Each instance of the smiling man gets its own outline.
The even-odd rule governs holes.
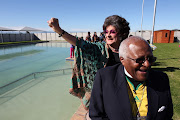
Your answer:
[[[92,92],[91,97],[89,113],[92,120],[171,120],[173,113],[173,108],[168,77],[165,73],[152,70],[151,67],[152,63],[157,59],[153,55],[152,50],[147,41],[146,41],[140,37],[133,36],[124,40],[121,44],[119,50],[119,55],[122,66],[120,64],[104,68],[99,70],[96,75]]]

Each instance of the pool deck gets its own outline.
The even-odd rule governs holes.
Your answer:
[[[82,103],[77,110],[73,115],[71,119],[69,120],[87,120],[85,119],[86,117],[87,111],[83,108]]]
[[[66,57],[66,61],[74,61],[74,58],[72,58],[68,57],[67,59]]]

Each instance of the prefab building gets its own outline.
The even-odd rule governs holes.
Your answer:
[[[158,31],[154,31],[153,43],[173,43],[174,41],[174,31],[168,30],[160,30]]]

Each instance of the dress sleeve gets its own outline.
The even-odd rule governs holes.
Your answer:
[[[86,92],[91,92],[95,75],[98,69],[103,68],[107,60],[107,55],[105,45],[104,43],[96,42],[98,43],[94,43],[87,41],[82,40],[84,39],[77,39],[75,50],[75,56],[74,65],[71,82],[70,93],[81,98],[82,98],[83,102],[84,105],[88,107],[89,105],[89,97],[86,97]]]
[[[101,56],[98,55],[104,55],[102,56],[106,57],[106,52],[105,54],[106,50],[105,47],[105,43],[98,42],[94,43],[95,42],[86,41],[82,39],[77,39],[76,46],[77,46],[76,48],[76,52],[81,51],[82,54],[81,54],[83,58],[85,58],[87,60],[92,61],[96,60],[96,61],[101,59]]]
[[[98,69],[103,68],[106,63],[107,59],[107,55],[105,47],[105,44],[98,42],[99,43],[94,43],[87,41],[82,40],[84,39],[78,39],[76,44],[75,53],[75,65],[73,65],[77,68],[76,72],[80,72],[81,73],[80,77],[77,78],[82,79],[83,84],[83,88],[85,86],[87,88],[91,89],[92,87],[95,75]]]

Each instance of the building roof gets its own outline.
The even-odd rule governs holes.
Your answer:
[[[29,27],[25,27],[19,30],[20,31],[44,31],[42,30]]]
[[[0,27],[0,31],[17,31],[12,29],[1,27]]]
[[[24,27],[20,29],[13,29],[2,27],[0,27],[0,31],[44,31],[39,29],[28,27]]]

